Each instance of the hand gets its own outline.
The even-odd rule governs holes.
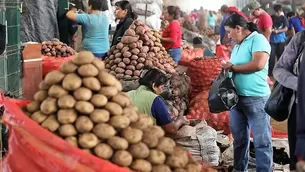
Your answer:
[[[186,116],[180,115],[179,114],[178,120],[180,120],[183,126],[184,125],[189,125],[190,123],[191,122],[184,117]]]
[[[222,64],[222,67],[226,70],[230,70],[232,68],[233,64],[231,62],[227,61],[227,62]]]
[[[278,33],[278,31],[274,29],[274,30],[271,31],[276,34]]]

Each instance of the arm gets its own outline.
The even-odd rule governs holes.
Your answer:
[[[76,10],[74,7],[71,11],[70,9],[66,14],[66,16],[69,20],[76,21],[77,21],[77,15]]]
[[[177,35],[181,32],[179,32],[180,26],[178,23],[179,22],[174,21],[175,23],[170,24],[169,27],[169,37],[165,38],[162,38],[161,41],[171,43],[175,43],[177,40],[179,35]]]
[[[167,134],[173,134],[177,132],[180,127],[184,124],[185,124],[185,120],[179,118],[175,121],[173,121],[168,112],[168,110],[162,98],[158,97],[154,100],[152,107],[152,114],[155,119],[156,119],[157,125],[162,127]]]
[[[289,27],[288,21],[286,17],[282,16],[283,26],[285,26],[281,29],[275,30],[275,33],[280,33],[287,32],[288,31],[288,27]]]
[[[271,36],[272,30],[273,22],[271,17],[266,15],[263,19],[263,22],[262,20],[264,31],[263,29],[262,34],[269,40],[270,38],[270,34]]]
[[[254,38],[253,37],[252,46],[252,51],[251,49],[252,55],[252,61],[249,62],[249,63],[241,65],[232,66],[231,71],[237,73],[253,73],[258,71],[263,70],[269,58],[270,52],[271,52],[271,48],[269,42],[261,35],[259,35]]]
[[[294,36],[288,45],[285,49],[282,55],[276,64],[273,71],[274,78],[281,84],[285,87],[292,89],[296,91],[297,89],[298,77],[294,75],[292,71],[293,71],[294,65],[297,59],[299,46],[301,39],[303,33],[301,32]]]

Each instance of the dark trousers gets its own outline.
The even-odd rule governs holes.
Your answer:
[[[288,139],[289,143],[290,165],[290,170],[294,170],[296,169],[297,157],[295,154],[296,148],[296,118],[297,108],[297,104],[294,104],[293,108],[292,106],[292,110],[288,120]]]
[[[272,76],[273,69],[277,60],[280,58],[285,48],[286,43],[284,42],[282,43],[270,43],[271,47],[271,52],[269,60],[269,76]]]

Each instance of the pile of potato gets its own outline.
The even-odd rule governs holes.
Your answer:
[[[125,33],[121,40],[121,42],[111,48],[105,61],[107,70],[118,79],[138,79],[140,75],[142,69],[146,66],[155,67],[166,72],[171,73],[175,72],[174,67],[175,69],[176,64],[168,54],[164,47],[162,46],[159,32],[150,30],[146,25],[137,20],[130,27]]]
[[[52,40],[54,41],[50,41],[44,42],[42,44],[42,54],[47,56],[56,57],[67,57],[71,56],[75,54],[75,51],[70,47],[66,44],[61,42],[58,40]]]
[[[110,161],[117,165],[131,169],[135,171],[148,172],[168,172],[172,171],[179,172],[197,172],[201,171],[201,165],[188,156],[185,150],[177,146],[175,142],[170,138],[166,137],[162,128],[154,125],[152,118],[148,115],[138,113],[136,107],[132,105],[130,100],[122,91],[122,85],[115,77],[106,71],[104,62],[94,57],[92,53],[84,51],[75,56],[71,62],[67,62],[62,65],[60,70],[50,72],[40,84],[40,89],[34,96],[34,101],[26,107],[27,114],[35,121],[45,128],[63,138],[72,145],[76,146],[102,159]]]
[[[183,27],[188,30],[192,32],[198,32],[198,28],[189,20],[184,20],[182,24],[182,28]]]

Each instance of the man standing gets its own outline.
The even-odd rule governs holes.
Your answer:
[[[251,14],[256,18],[255,22],[257,25],[262,34],[268,39],[266,40],[270,40],[270,36],[272,32],[272,28],[273,24],[271,16],[265,11],[261,8],[261,4],[259,2],[255,1],[249,4],[248,5],[249,9],[251,10]]]
[[[272,76],[272,72],[277,58],[277,61],[281,56],[284,50],[286,43],[286,32],[288,29],[288,21],[286,17],[280,14],[283,12],[282,7],[281,5],[277,4],[276,6],[275,4],[273,10],[274,8],[275,13],[272,17],[273,25],[272,32],[270,38],[271,50],[271,54],[269,60],[269,76]]]
[[[305,11],[304,7],[302,8],[297,10],[297,14],[299,15],[295,16],[292,16],[289,20],[289,29],[292,33],[294,36],[294,34],[299,32],[305,30],[305,23],[301,21],[304,21],[305,17],[305,12],[303,11]]]
[[[225,44],[224,38],[225,40],[226,33],[225,29],[224,24],[227,18],[228,18],[227,11],[228,6],[226,5],[222,5],[220,11],[221,15],[223,16],[223,20],[221,21],[220,28],[220,38],[221,44]]]

